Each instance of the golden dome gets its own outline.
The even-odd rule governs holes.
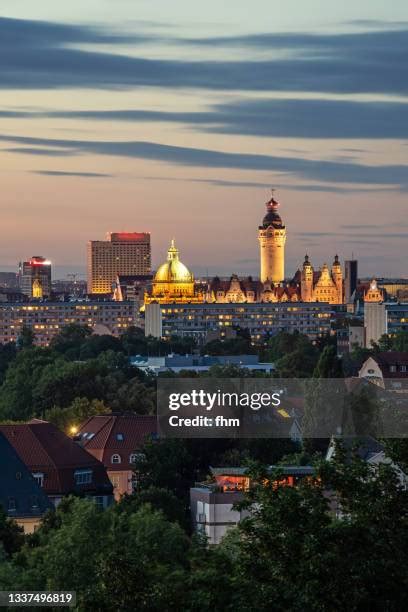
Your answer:
[[[179,259],[179,251],[176,247],[173,238],[168,252],[167,261],[158,268],[154,278],[154,283],[190,283],[194,282],[194,276],[188,269]]]

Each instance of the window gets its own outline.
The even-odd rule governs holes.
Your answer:
[[[31,508],[34,510],[38,509],[39,505],[38,501],[38,497],[36,495],[32,495],[30,499],[31,503]]]
[[[120,486],[120,476],[115,475],[111,475],[110,478],[111,483],[114,488],[119,488]]]
[[[124,440],[124,436],[123,433],[117,433],[116,435],[116,439],[119,441],[123,441]]]
[[[44,484],[44,475],[45,474],[37,472],[39,473],[33,473],[32,475],[36,482],[40,488],[43,488]]]
[[[111,463],[114,464],[120,464],[121,462],[121,458],[119,454],[113,454],[111,458]]]
[[[103,509],[104,507],[104,497],[102,496],[95,496],[94,499],[96,505],[99,509]]]
[[[92,481],[93,472],[89,469],[84,469],[82,470],[77,470],[74,472],[75,484],[77,485],[90,484]]]
[[[396,365],[390,365],[390,372],[396,372],[397,370],[397,369]]]
[[[16,511],[16,502],[15,498],[11,497],[9,498],[8,499],[8,510],[9,512],[13,512]]]

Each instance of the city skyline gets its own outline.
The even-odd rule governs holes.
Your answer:
[[[293,3],[255,1],[250,16],[245,1],[234,2],[234,12],[210,0],[199,17],[187,1],[157,2],[99,1],[71,2],[69,10],[45,0],[39,3],[3,1],[0,22],[0,144],[3,238],[0,248],[0,269],[16,271],[18,262],[37,253],[51,259],[58,276],[74,271],[86,276],[86,242],[104,239],[107,232],[134,231],[152,233],[153,269],[162,261],[171,237],[175,237],[191,270],[197,275],[258,274],[257,228],[272,186],[276,188],[288,234],[286,253],[288,278],[300,266],[306,252],[319,267],[337,252],[342,260],[358,258],[360,276],[406,276],[407,202],[408,180],[406,117],[408,112],[404,49],[408,40],[408,6],[397,0],[391,8],[382,2],[330,3],[315,0],[293,13]]]

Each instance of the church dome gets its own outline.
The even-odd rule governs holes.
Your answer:
[[[176,247],[173,239],[171,245],[168,251],[167,261],[158,268],[154,278],[154,283],[191,283],[195,281],[192,273],[188,269],[179,259],[179,251]]]
[[[279,202],[272,197],[266,204],[267,212],[263,219],[262,226],[265,229],[271,226],[277,229],[284,228],[284,225],[280,216],[277,210],[279,206]]]

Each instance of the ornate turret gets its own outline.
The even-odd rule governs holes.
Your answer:
[[[384,296],[382,290],[379,289],[377,283],[376,279],[373,279],[370,284],[370,285],[369,289],[365,292],[364,297],[364,302],[379,303],[383,302]]]
[[[341,266],[338,255],[336,253],[332,267],[332,274],[333,280],[336,286],[337,294],[337,303],[342,305],[343,301],[343,274]]]
[[[266,213],[260,226],[259,225],[258,237],[260,245],[260,278],[263,283],[268,280],[276,284],[281,283],[284,279],[284,258],[285,260],[284,250],[286,239],[286,229],[278,212],[279,203],[273,196],[266,204]]]
[[[306,254],[302,269],[301,276],[301,297],[302,301],[307,302],[313,302],[313,281],[314,271],[309,259],[308,255]]]

